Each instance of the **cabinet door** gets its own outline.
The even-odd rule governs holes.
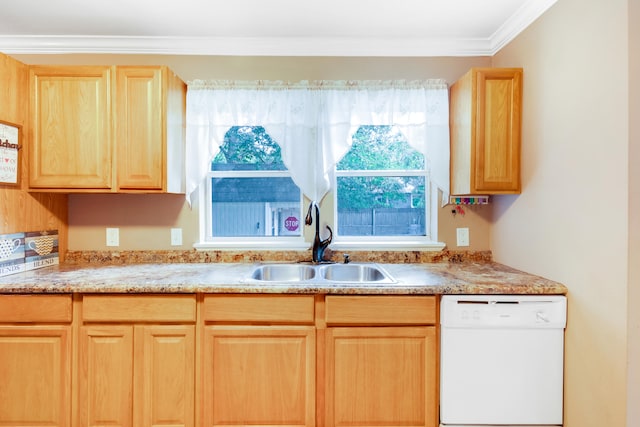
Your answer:
[[[315,328],[310,326],[207,326],[205,334],[203,381],[203,391],[204,425],[208,427],[235,425],[285,426],[315,426]]]
[[[167,326],[135,326],[135,382],[134,417],[136,426],[145,427],[159,426],[190,427],[194,426],[195,359],[195,326]]]
[[[32,67],[30,72],[31,98],[32,137],[29,153],[30,159],[29,182],[30,188],[86,189],[101,190],[110,189],[112,185],[111,106],[111,67]]]
[[[434,427],[437,423],[437,409],[436,350],[435,327],[346,327],[342,328],[328,328],[326,338],[326,426],[415,426]]]
[[[71,347],[70,326],[1,326],[0,331],[0,425],[4,427],[17,426],[52,426],[61,427],[70,425],[70,391],[71,387],[70,362]]]
[[[117,118],[116,122],[118,151],[118,189],[130,189],[163,190],[165,164],[165,138],[163,84],[163,76],[161,67],[117,67]]]
[[[477,192],[507,192],[511,193],[520,191],[520,162],[522,75],[521,70],[507,69],[479,69],[476,75],[477,92],[476,97],[477,106],[476,117],[476,137],[475,160],[472,167],[474,171],[475,183],[474,187]]]
[[[79,410],[79,425],[83,427],[97,427],[101,426],[120,427],[133,427],[133,408],[133,326],[114,326],[81,326],[79,345],[78,394]]]

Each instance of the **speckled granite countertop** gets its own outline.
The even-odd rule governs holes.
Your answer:
[[[254,293],[355,294],[566,294],[567,288],[562,284],[491,262],[441,262],[413,264],[379,264],[395,279],[395,283],[383,284],[364,284],[313,282],[297,284],[258,282],[249,278],[257,263],[145,263],[112,265],[76,264],[65,264],[8,276],[0,278],[0,293]]]

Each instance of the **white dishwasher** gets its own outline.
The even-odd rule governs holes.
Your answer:
[[[557,295],[444,295],[441,300],[440,421],[442,427],[501,426],[561,426],[563,421],[563,389],[564,331],[566,324],[566,297]]]

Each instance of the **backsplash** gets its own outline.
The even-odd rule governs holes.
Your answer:
[[[155,250],[153,251],[68,251],[65,256],[65,264],[129,264],[152,263],[246,263],[283,261],[290,262],[303,262],[312,260],[310,251],[204,251],[191,250],[179,251]],[[492,262],[492,251],[458,251],[444,250],[442,251],[355,251],[349,252],[350,260],[356,262],[400,263],[475,262]],[[342,262],[342,252],[328,250],[324,253],[326,259],[336,262]]]

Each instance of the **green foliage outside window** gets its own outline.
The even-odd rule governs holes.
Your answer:
[[[224,140],[219,152],[214,159],[212,163],[212,170],[287,170],[282,160],[280,147],[271,137],[262,126],[233,126],[225,135]]]
[[[378,126],[368,125],[359,127],[352,137],[353,143],[351,149],[337,164],[337,170],[424,170],[424,158],[422,154],[414,150],[408,143],[404,135],[396,128],[392,126]]]
[[[388,171],[425,170],[424,155],[411,148],[403,134],[396,128],[392,126],[361,126],[353,136],[353,143],[350,150],[337,165],[337,171]],[[338,205],[340,209],[360,209],[391,208],[407,202],[412,208],[424,208],[425,180],[424,176],[344,176],[338,178]]]

